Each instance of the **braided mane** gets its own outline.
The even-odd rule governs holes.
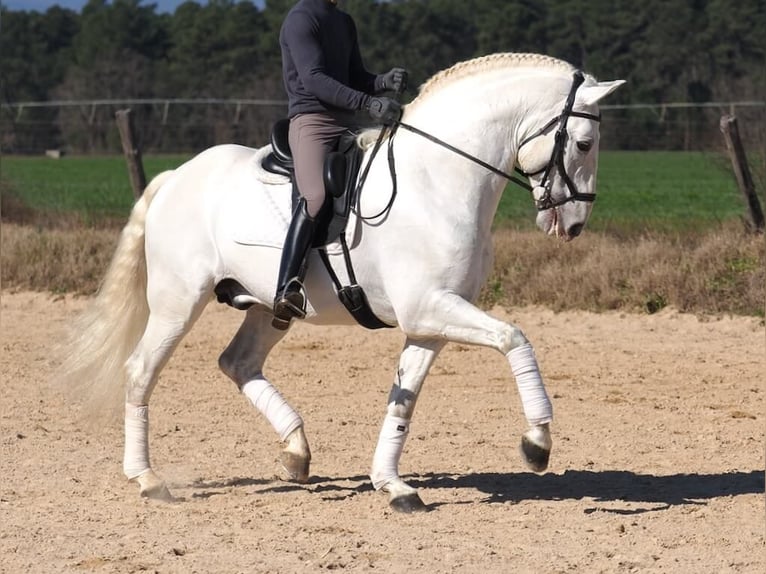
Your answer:
[[[548,56],[530,53],[497,53],[476,58],[458,63],[449,68],[437,73],[424,83],[420,88],[418,96],[414,99],[410,105],[414,104],[435,90],[448,83],[482,72],[495,70],[510,67],[544,67],[568,71],[576,70],[572,65],[564,61]]]

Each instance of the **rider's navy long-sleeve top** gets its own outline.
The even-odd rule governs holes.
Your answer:
[[[283,78],[288,97],[288,116],[293,117],[298,114],[342,110],[360,110],[368,105],[371,93],[379,91],[382,78],[367,71],[363,64],[359,49],[356,28],[352,18],[327,0],[300,0],[289,12],[283,23],[280,34],[280,44],[282,55]]]

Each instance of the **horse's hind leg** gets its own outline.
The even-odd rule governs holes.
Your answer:
[[[172,292],[170,302],[164,302],[161,295],[149,297],[150,315],[142,337],[126,364],[127,379],[125,421],[125,445],[123,469],[129,480],[138,482],[141,496],[161,500],[173,500],[164,482],[153,471],[150,464],[148,435],[149,425],[149,400],[157,382],[159,374],[182,338],[189,330],[200,314],[209,298],[190,293],[181,297],[178,292]]]
[[[408,433],[417,398],[425,378],[434,360],[447,341],[437,339],[416,341],[408,338],[401,354],[395,381],[390,393],[386,417],[382,426],[372,465],[371,477],[374,487],[389,494],[389,503],[393,509],[402,512],[422,511],[426,509],[416,490],[405,483],[399,476],[398,465]]]
[[[250,401],[267,419],[283,441],[287,443],[281,455],[281,461],[289,479],[298,482],[304,482],[308,480],[311,455],[303,429],[302,419],[265,377],[262,371],[265,360],[271,350],[285,335],[286,331],[274,329],[271,325],[272,313],[257,307],[251,307],[237,333],[219,359],[219,365],[222,371],[235,382],[241,391]]]

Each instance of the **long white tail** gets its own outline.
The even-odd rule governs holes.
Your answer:
[[[145,329],[149,312],[146,297],[146,268],[144,238],[146,213],[154,195],[173,172],[165,171],[153,178],[133,208],[128,221],[121,233],[117,247],[96,297],[75,322],[71,337],[62,349],[65,353],[61,370],[61,379],[84,403],[89,418],[117,418],[124,403],[125,363],[137,344]]]

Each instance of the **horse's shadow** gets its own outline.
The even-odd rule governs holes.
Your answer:
[[[597,502],[628,502],[655,505],[650,508],[593,508],[585,511],[590,512],[598,510],[623,514],[634,514],[663,509],[678,505],[703,504],[708,500],[720,497],[764,493],[764,471],[760,470],[721,473],[717,474],[693,474],[655,475],[613,470],[596,471],[584,470],[570,470],[560,474],[537,475],[530,473],[477,473],[462,475],[431,473],[409,481],[412,486],[423,488],[470,488],[488,494],[483,503],[517,503],[527,500],[578,500],[587,498]]]
[[[586,498],[603,503],[614,502],[652,504],[652,507],[608,508],[587,508],[585,512],[602,511],[623,514],[635,514],[691,504],[705,504],[707,500],[728,496],[764,493],[764,470],[726,472],[714,474],[692,474],[656,475],[614,470],[593,471],[587,470],[567,470],[563,474],[501,473],[472,473],[468,474],[434,473],[408,475],[403,477],[411,486],[421,489],[470,489],[486,494],[480,503],[518,503],[528,500],[578,500]],[[373,490],[367,475],[343,477],[314,477],[305,485],[277,481],[241,479],[226,486],[256,486],[259,494],[295,491],[307,489],[322,496],[325,500],[342,500]],[[207,487],[212,484],[198,484]]]

